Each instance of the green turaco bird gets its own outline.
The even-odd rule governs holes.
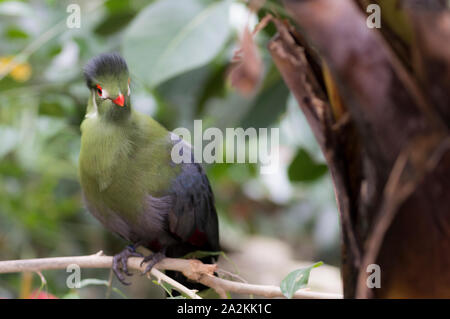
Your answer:
[[[193,161],[190,154],[191,162],[184,162],[177,164],[172,160],[171,153],[175,144],[182,143],[182,152],[192,153],[189,145],[177,136],[171,133],[150,117],[134,111],[131,104],[130,77],[125,60],[117,53],[100,54],[88,62],[83,70],[90,93],[86,115],[81,125],[81,150],[79,160],[79,174],[84,197],[87,208],[106,228],[123,238],[131,244],[120,253],[114,256],[113,269],[121,283],[127,284],[124,274],[130,275],[127,268],[127,259],[131,256],[141,256],[134,249],[141,245],[154,252],[143,259],[147,263],[146,272],[150,271],[155,264],[165,257],[181,257],[192,251],[220,251],[219,243],[218,220],[214,204],[213,194],[208,180],[201,166]],[[204,262],[214,262],[214,257],[207,257]]]

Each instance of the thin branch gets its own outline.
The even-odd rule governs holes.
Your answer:
[[[157,269],[153,268],[151,272],[151,275],[155,276],[158,280],[158,282],[163,281],[169,284],[173,287],[178,291],[185,294],[191,298],[192,299],[202,299],[201,297],[196,294],[196,290],[192,290],[184,286],[178,282],[163,273]]]
[[[360,271],[358,275],[358,279],[356,293],[356,298],[367,298],[371,297],[371,292],[366,283],[367,274],[366,270],[368,265],[375,263],[378,256],[386,234],[398,213],[400,207],[417,189],[419,185],[429,173],[433,172],[438,165],[442,157],[450,148],[450,137],[435,141],[431,140],[421,145],[416,139],[400,154],[394,166],[384,189],[384,199],[379,212],[373,224],[373,228],[368,237],[365,253]],[[411,159],[413,155],[417,158],[420,153],[424,158],[430,154],[426,161],[420,161],[420,167],[417,163],[413,163]],[[405,177],[408,164],[414,167],[412,176]],[[438,143],[436,147],[433,146]]]
[[[151,274],[159,280],[166,281],[176,289],[186,294],[192,298],[199,298],[194,291],[188,289],[159,271],[160,270],[169,270],[182,272],[189,279],[198,282],[215,290],[220,296],[225,297],[227,292],[232,292],[242,294],[251,294],[266,297],[284,297],[279,287],[266,285],[257,285],[230,281],[214,276],[214,272],[217,271],[217,265],[204,264],[198,260],[188,259],[183,259],[165,258],[152,269]],[[45,258],[21,260],[0,261],[0,273],[31,272],[35,272],[45,270],[66,269],[67,265],[75,264],[82,268],[111,268],[112,264],[112,256],[104,256],[98,253],[94,255],[84,256]],[[304,290],[299,290],[294,294],[293,298],[311,299],[339,299],[343,296],[338,294],[315,292]],[[140,265],[142,258],[129,258],[128,263],[129,269],[133,269],[141,272],[145,270],[145,265]]]

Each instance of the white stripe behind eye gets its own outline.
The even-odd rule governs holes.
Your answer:
[[[93,95],[93,100],[94,112],[97,113],[98,113],[98,106],[96,102],[95,96],[95,92]]]
[[[98,108],[95,97],[96,92],[94,91],[92,95],[93,108],[90,112],[85,115],[86,118],[90,118],[95,117],[98,115]]]
[[[109,93],[104,89],[102,89],[102,93],[101,98],[103,99],[107,99],[109,97]]]

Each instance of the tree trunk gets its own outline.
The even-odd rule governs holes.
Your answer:
[[[326,158],[333,180],[340,215],[342,232],[342,273],[344,285],[344,296],[348,298],[379,298],[450,297],[450,12],[445,8],[446,1],[415,1],[315,0],[285,0],[284,5],[296,24],[273,18],[279,33],[269,42],[269,50],[275,63],[306,117]],[[366,23],[367,16],[365,8],[370,2],[381,5],[382,29],[369,28]],[[371,264],[379,264],[381,272],[381,288],[369,288],[366,282],[369,274],[366,267]]]

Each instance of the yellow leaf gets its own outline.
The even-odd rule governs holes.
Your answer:
[[[12,68],[9,73],[10,75],[15,81],[20,82],[24,82],[28,80],[31,76],[32,70],[31,65],[27,62],[22,63],[12,62],[13,63]],[[13,58],[13,56],[9,56],[7,57],[0,57],[0,73],[4,72],[11,62]]]
[[[335,120],[337,121],[345,114],[346,110],[333,78],[327,65],[324,60],[322,70],[325,84],[329,98],[333,113]]]

